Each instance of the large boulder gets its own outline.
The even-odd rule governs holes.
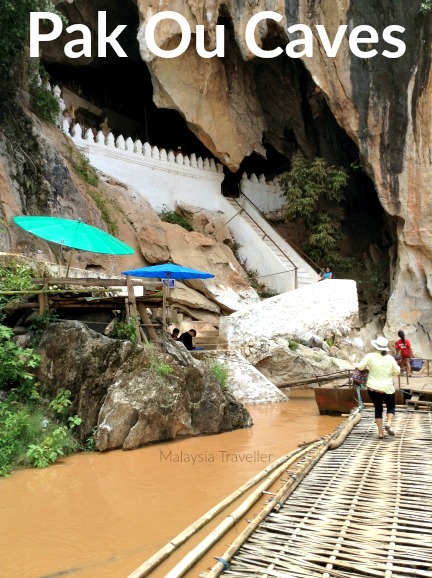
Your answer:
[[[222,390],[218,382],[208,369],[191,359],[190,364],[186,366],[189,354],[184,351],[179,352],[179,364],[172,356],[159,354],[153,347],[108,338],[94,332],[78,321],[52,323],[43,337],[38,350],[43,357],[37,376],[44,390],[54,396],[60,388],[71,390],[72,396],[71,413],[79,415],[82,419],[79,435],[82,440],[86,439],[97,426],[96,447],[100,451],[118,448],[131,449],[153,442],[168,440],[185,435],[211,434],[249,426],[253,423],[246,409],[227,392]]]
[[[350,280],[328,280],[305,286],[293,291],[281,294],[244,309],[222,319],[220,325],[220,335],[226,338],[230,346],[239,349],[260,338],[267,340],[273,340],[279,337],[288,338],[301,342],[307,342],[311,337],[324,339],[330,334],[339,336],[348,334],[352,328],[358,317],[358,301],[356,283]]]

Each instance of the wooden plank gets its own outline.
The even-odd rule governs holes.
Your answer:
[[[105,287],[127,287],[127,279],[110,279],[88,278],[47,278],[48,285],[73,285]],[[135,286],[142,286],[152,288],[161,288],[161,283],[149,282],[142,279],[131,279],[132,284]],[[44,285],[44,280],[40,278],[33,278],[32,282],[39,285]],[[129,280],[130,276],[128,276]]]

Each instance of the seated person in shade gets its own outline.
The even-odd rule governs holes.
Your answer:
[[[174,328],[171,334],[172,339],[175,340],[179,340],[179,338],[180,330],[178,328]]]
[[[193,339],[196,335],[196,330],[192,328],[189,331],[185,332],[180,336],[178,340],[182,342],[189,351],[196,350],[202,350],[205,348],[199,347],[195,347],[193,344]]]
[[[321,272],[319,281],[325,280],[328,279],[333,279],[333,275],[331,271],[330,267],[326,267],[322,273]]]

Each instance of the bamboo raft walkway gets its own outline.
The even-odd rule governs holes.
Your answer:
[[[284,503],[278,502],[245,541],[231,546],[208,573],[200,574],[209,578],[222,574],[232,578],[255,577],[304,578],[315,577],[330,578],[381,577],[385,578],[432,577],[432,412],[400,411],[396,413],[396,436],[378,440],[372,410],[363,410],[361,421],[354,427],[342,445],[331,451],[327,451],[304,478]]]

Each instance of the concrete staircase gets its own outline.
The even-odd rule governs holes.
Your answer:
[[[242,219],[247,225],[251,229],[277,258],[279,263],[279,271],[284,271],[291,272],[296,268],[296,280],[297,288],[316,282],[318,279],[318,274],[275,230],[268,222],[252,205],[248,206],[248,202],[245,198],[237,200],[232,198],[224,198],[238,214],[237,219]],[[235,219],[231,228],[232,235],[236,238]],[[245,256],[250,251],[250,248],[245,248],[244,252]],[[250,257],[246,256],[247,263],[250,263]],[[264,284],[267,278],[263,277]]]
[[[197,335],[194,340],[194,345],[197,347],[203,347],[205,351],[213,351],[226,350],[228,347],[227,341],[220,336],[218,329],[208,330],[210,329],[201,329],[195,325]]]

